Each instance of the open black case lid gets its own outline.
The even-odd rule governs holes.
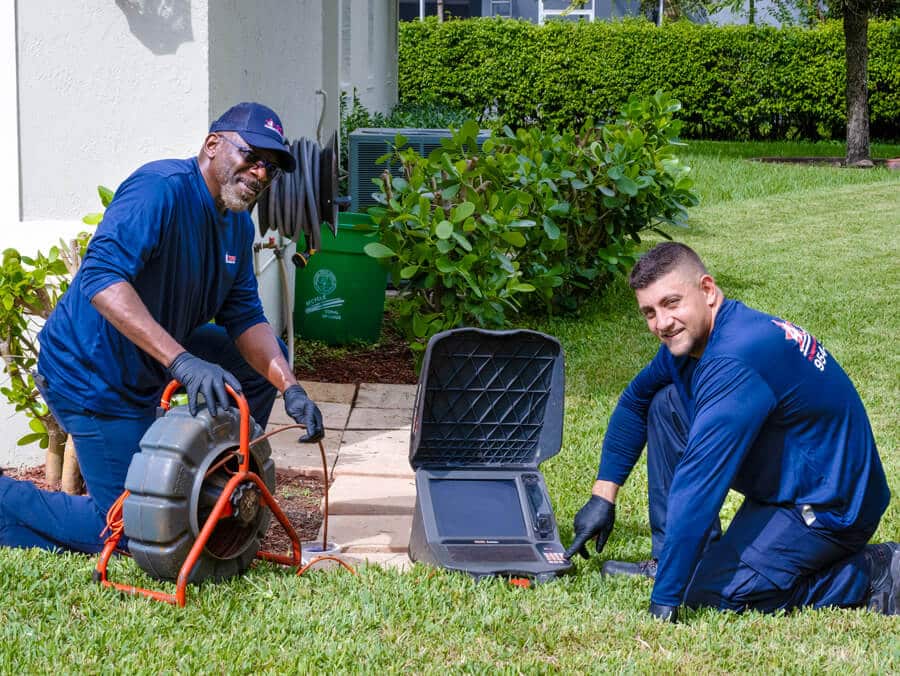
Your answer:
[[[409,460],[413,469],[424,467],[435,469],[536,468],[540,463],[558,453],[561,447],[564,403],[564,355],[560,343],[553,337],[531,330],[492,331],[474,328],[462,328],[443,332],[432,337],[426,348],[417,394],[412,428]]]

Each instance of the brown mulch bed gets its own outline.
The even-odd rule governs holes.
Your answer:
[[[323,495],[322,480],[302,475],[295,472],[276,470],[276,487],[275,496],[280,506],[295,529],[301,541],[310,541],[316,539],[322,520],[320,508]],[[260,548],[268,551],[285,552],[290,550],[290,541],[280,524],[274,518]],[[45,471],[44,465],[25,468],[5,468],[4,474],[15,479],[30,481],[42,490],[51,490],[44,477]]]
[[[308,477],[295,472],[276,470],[276,487],[275,496],[279,505],[296,531],[300,541],[315,541],[322,522],[321,502],[323,495],[323,483],[321,479]],[[281,553],[290,551],[290,540],[279,522],[274,517],[261,546],[262,550]]]
[[[300,380],[334,383],[362,383],[417,384],[417,377],[414,366],[414,357],[407,343],[393,327],[390,318],[386,315],[383,325],[381,340],[377,345],[348,346],[315,350],[310,354],[299,354],[299,358],[295,360],[294,374]],[[302,337],[297,336],[298,353],[303,353]]]
[[[36,485],[39,489],[55,491],[59,490],[58,486],[51,487],[45,480],[45,465],[33,466],[35,467],[19,468],[16,467],[3,469],[4,475],[20,480],[26,480]]]

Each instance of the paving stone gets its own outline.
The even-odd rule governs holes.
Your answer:
[[[290,469],[300,471],[304,474],[321,478],[323,473],[321,455],[318,444],[297,443],[298,434],[296,429],[269,438],[269,442],[272,449],[272,458],[278,469]],[[325,450],[327,465],[332,476],[340,445],[342,432],[338,430],[326,430],[325,436],[323,440]]]
[[[370,476],[342,475],[335,478],[329,490],[329,515],[401,515],[412,514],[416,496],[415,478],[378,478]]]
[[[411,411],[414,407],[417,385],[389,384],[361,383],[358,388],[355,405],[359,407],[394,409],[407,409]]]
[[[347,404],[352,404],[356,393],[357,385],[350,383],[345,384],[337,383],[327,383],[311,381],[300,381],[300,384],[307,393],[310,398],[318,404],[322,402],[327,402]]]
[[[349,418],[351,407],[349,403],[338,403],[323,401],[317,402],[317,404],[322,414],[325,429],[343,430],[346,426]],[[275,404],[271,413],[267,430],[280,426],[294,424],[294,420],[288,416],[284,409],[283,401],[279,399]]]
[[[414,473],[408,462],[409,432],[405,430],[386,430],[376,431],[346,430],[343,434],[338,461],[334,469],[334,476],[351,475],[362,475],[376,477],[413,477]]]
[[[337,544],[343,554],[354,555],[377,553],[406,553],[408,548],[412,519],[412,514],[406,515],[380,515],[376,516],[344,515],[330,515],[328,527],[328,540]],[[319,540],[321,540],[322,530],[320,530]]]
[[[394,568],[404,572],[411,569],[413,564],[409,558],[408,554],[391,552],[387,553],[374,552],[360,553],[342,552],[339,556],[343,560],[350,565],[356,568],[362,565],[376,565],[383,568]]]
[[[342,561],[356,570],[365,565],[374,565],[383,568],[393,568],[402,572],[410,569],[413,565],[406,553],[389,552],[385,553],[379,552],[355,553],[339,552],[336,556]],[[316,571],[330,571],[347,572],[338,562],[329,559],[316,562],[307,572],[309,573]],[[307,558],[304,552],[304,564],[316,557],[311,555]]]
[[[393,409],[354,407],[350,414],[346,429],[361,430],[373,430],[410,429],[412,417],[412,409]]]

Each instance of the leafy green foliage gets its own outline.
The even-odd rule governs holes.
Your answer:
[[[98,187],[98,194],[104,209],[108,207],[111,202],[114,195],[114,191],[102,185]],[[100,223],[104,212],[95,212],[86,215],[82,218],[82,222],[88,225],[96,225]]]
[[[39,348],[36,336],[40,326],[50,315],[74,276],[86,251],[91,234],[84,232],[68,243],[60,241],[59,246],[52,246],[46,254],[39,252],[32,259],[11,248],[3,251],[0,269],[0,357],[9,382],[0,392],[18,412],[24,412],[30,419],[29,425],[31,432],[18,440],[19,446],[37,442],[41,448],[47,448],[52,437],[61,438],[61,429],[37,391],[32,375],[37,363]],[[103,186],[98,186],[98,194],[104,209],[112,201],[113,191]],[[94,225],[103,220],[101,212],[85,215],[83,223]]]
[[[522,21],[474,19],[441,23],[431,20],[401,23],[400,32],[399,92],[404,104],[435,102],[466,110],[494,128],[540,125],[575,129],[588,118],[605,119],[622,106],[631,94],[647,96],[662,88],[682,102],[686,137],[722,139],[824,139],[844,137],[846,124],[844,38],[841,22],[827,22],[812,29],[701,25],[679,22],[658,27],[640,18],[614,22],[551,22],[541,27]],[[900,49],[900,20],[869,22],[869,100],[872,137],[900,138],[900,82],[896,60]]]
[[[696,203],[687,169],[675,154],[680,123],[673,117],[681,105],[663,92],[644,99],[631,98],[616,122],[601,127],[588,122],[577,132],[544,131],[535,127],[514,132],[507,127],[477,147],[478,124],[471,119],[426,158],[407,147],[402,136],[395,139],[395,156],[402,168],[402,178],[385,172],[379,182],[381,206],[368,210],[380,229],[380,241],[366,245],[368,255],[389,261],[394,283],[403,288],[398,304],[397,323],[415,350],[421,351],[429,338],[439,331],[466,324],[502,329],[521,309],[575,310],[583,300],[603,286],[613,271],[623,271],[633,263],[632,253],[642,231],[664,225],[684,225],[687,207]]]
[[[46,255],[40,252],[33,258],[23,256],[14,249],[3,250],[0,268],[0,354],[9,383],[0,392],[18,411],[24,411],[31,419],[30,424],[31,432],[18,441],[20,446],[37,441],[43,449],[49,445],[48,426],[55,422],[37,392],[31,373],[36,366],[38,352],[35,319],[46,320],[69,284],[69,271],[62,248],[53,246]],[[87,234],[84,241],[74,245],[80,249],[86,242]]]

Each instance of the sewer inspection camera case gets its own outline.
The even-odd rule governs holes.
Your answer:
[[[409,458],[415,472],[417,494],[409,546],[410,559],[468,573],[475,577],[494,575],[526,576],[544,582],[573,568],[564,555],[545,482],[538,465],[561,450],[564,391],[564,358],[561,344],[551,336],[529,330],[499,331],[465,328],[435,334],[426,349],[416,397]]]

